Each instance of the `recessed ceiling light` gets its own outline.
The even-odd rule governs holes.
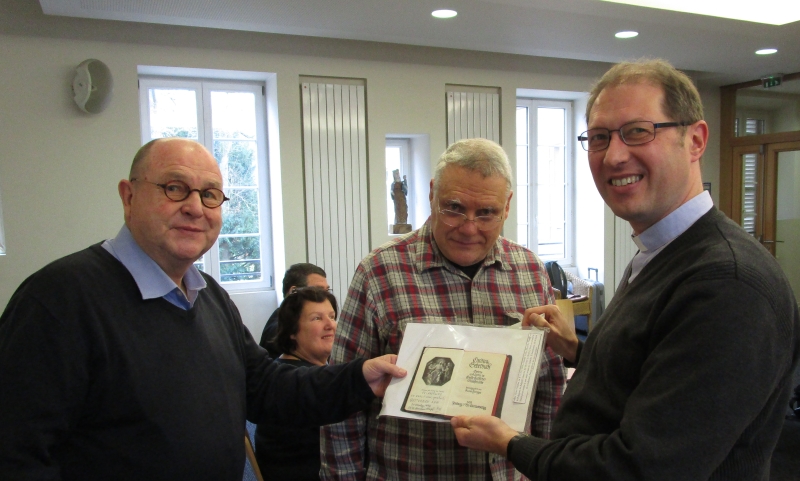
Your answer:
[[[773,48],[764,48],[766,49],[761,49],[754,52],[758,55],[769,55],[777,53],[777,49]]]
[[[602,0],[609,2],[703,15],[775,25],[783,25],[800,20],[800,3],[796,0],[773,0],[769,2],[733,1],[661,0]]]
[[[455,17],[457,14],[457,12],[453,10],[447,9],[440,9],[432,12],[432,16],[438,18],[444,19],[451,18]]]
[[[634,31],[620,31],[615,34],[616,39],[617,38],[623,39],[632,38],[638,36],[638,32]]]

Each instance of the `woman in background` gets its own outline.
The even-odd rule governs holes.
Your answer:
[[[332,349],[338,312],[337,301],[332,293],[320,287],[293,288],[281,304],[278,314],[278,327],[275,340],[283,354],[275,361],[295,367],[323,366],[327,363]],[[255,436],[256,458],[265,481],[276,480],[319,481],[320,458],[319,428],[289,428],[258,424]]]

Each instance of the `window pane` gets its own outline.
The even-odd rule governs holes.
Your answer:
[[[256,96],[250,92],[210,91],[214,153],[223,176],[225,193],[231,200],[223,204],[223,225],[219,242],[220,282],[229,282],[261,280],[260,227],[259,220],[257,135],[255,109]]]
[[[561,145],[564,143],[565,113],[564,109],[558,108],[538,108],[538,133],[539,145],[549,144],[552,145]]]
[[[250,186],[257,187],[258,183],[257,144],[255,141],[242,141],[214,140],[214,155],[218,162],[222,172],[225,189],[235,187]]]
[[[538,138],[537,159],[537,187],[538,191],[537,206],[537,231],[539,251],[539,256],[559,259],[565,257],[566,181],[565,172],[565,110],[560,108],[537,108],[538,122],[537,134]]]
[[[252,281],[261,280],[262,276],[261,269],[260,241],[259,236],[221,236],[219,242],[220,278],[221,282]]]
[[[255,139],[256,135],[255,96],[249,92],[239,92],[211,91],[212,123],[214,127],[214,138]]]
[[[179,89],[159,89],[153,88],[148,90],[150,107],[150,138],[178,137],[198,139],[196,94],[195,90]]]
[[[259,234],[259,229],[258,194],[257,189],[251,188],[226,188],[226,194],[231,200],[225,202],[222,206],[223,223],[221,233],[221,235],[232,234]]]

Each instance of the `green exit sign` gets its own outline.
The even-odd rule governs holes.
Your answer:
[[[769,76],[763,77],[761,79],[763,88],[768,88],[775,87],[781,85],[783,75],[773,75]]]

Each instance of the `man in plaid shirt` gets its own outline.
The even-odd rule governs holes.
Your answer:
[[[407,322],[448,323],[470,323],[478,325],[508,325],[516,323],[527,308],[555,302],[542,262],[532,251],[499,236],[508,213],[512,196],[512,178],[507,156],[499,145],[486,139],[467,139],[452,144],[439,159],[430,191],[431,216],[421,228],[376,249],[362,260],[353,278],[340,316],[332,357],[334,363],[398,352]],[[345,422],[324,427],[321,435],[322,479],[370,480],[387,479],[485,480],[515,480],[524,479],[503,456],[470,450],[459,446],[449,424],[377,416],[382,403],[377,399],[368,411],[358,413]],[[548,348],[542,363],[532,415],[532,434],[547,438],[565,386],[565,371],[562,360]]]

